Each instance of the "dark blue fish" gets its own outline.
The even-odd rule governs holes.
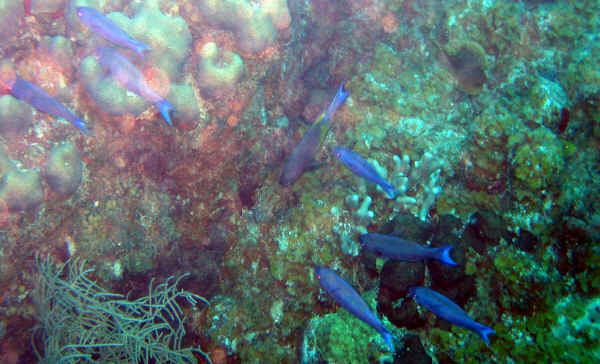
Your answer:
[[[395,351],[393,344],[393,338],[391,334],[384,326],[374,313],[371,311],[366,303],[358,293],[344,280],[331,270],[323,267],[315,266],[315,272],[322,288],[325,289],[335,302],[347,310],[361,320],[376,330],[382,337],[392,352]]]
[[[342,163],[355,174],[364,178],[381,186],[388,196],[393,200],[396,196],[396,191],[394,187],[382,177],[379,174],[375,168],[359,154],[351,150],[337,146],[333,148],[334,154],[338,159]]]
[[[489,345],[488,335],[495,334],[494,330],[484,325],[477,322],[469,317],[464,311],[464,310],[448,298],[437,292],[425,287],[411,287],[409,291],[412,296],[414,296],[417,303],[436,315],[453,324],[466,328],[475,332]]]
[[[144,99],[154,104],[160,111],[167,124],[172,125],[172,123],[168,112],[174,108],[148,85],[141,71],[136,68],[132,63],[112,48],[108,47],[100,47],[96,49],[98,61],[111,75],[119,84],[128,90],[135,93]]]
[[[10,91],[13,96],[28,103],[39,111],[49,114],[57,118],[64,118],[80,129],[81,132],[87,135],[91,135],[88,129],[86,123],[75,115],[53,97],[36,85],[17,77]]]
[[[110,19],[96,9],[88,7],[77,7],[76,9],[79,19],[89,28],[97,34],[113,43],[122,47],[128,48],[134,51],[143,59],[143,52],[149,50],[149,46],[133,39],[121,28]]]
[[[344,85],[342,82],[333,100],[327,109],[319,115],[315,122],[306,132],[285,163],[280,176],[279,183],[283,186],[288,186],[294,183],[307,171],[317,168],[318,164],[315,162],[314,158],[318,148],[326,136],[331,124],[331,117],[335,112],[344,102],[350,93],[344,91]]]
[[[381,255],[395,260],[416,262],[430,259],[435,259],[449,265],[457,266],[458,264],[450,257],[450,252],[455,246],[447,246],[436,248],[432,248],[420,245],[416,243],[393,236],[373,233],[360,235],[359,239],[360,243],[368,250]]]

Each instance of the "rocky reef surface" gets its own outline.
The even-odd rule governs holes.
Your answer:
[[[112,291],[133,298],[147,295],[150,281],[191,273],[179,283],[185,290],[205,297],[211,305],[201,310],[186,309],[186,345],[202,349],[214,363],[430,362],[447,363],[595,362],[599,361],[600,227],[600,42],[600,4],[596,1],[298,0],[15,1],[0,0],[0,80],[0,363],[36,362],[30,336],[39,316],[32,299],[36,279],[35,256],[50,256],[58,263],[80,258],[95,270],[90,276]],[[142,73],[150,87],[173,106],[173,126],[167,125],[152,104],[115,82],[98,64],[93,49],[109,43],[79,22],[76,7],[94,7],[151,49],[142,59],[126,49],[119,49]],[[282,188],[277,181],[284,162],[310,125],[326,107],[342,82],[351,95],[337,113],[315,159],[321,168],[304,174],[294,185]],[[396,338],[396,355],[391,355],[378,333],[338,306],[320,288],[312,266],[328,266],[353,285]],[[357,236],[367,232],[390,234],[434,247],[452,244],[458,268],[435,262],[401,262],[387,260],[361,249]],[[488,346],[471,332],[436,318],[408,297],[409,287],[425,285],[442,293],[496,332]],[[67,121],[39,111],[9,94],[15,75],[37,85],[87,122],[95,136],[84,136]],[[332,145],[348,147],[365,157],[399,192],[390,200],[380,188],[355,176],[334,159]]]

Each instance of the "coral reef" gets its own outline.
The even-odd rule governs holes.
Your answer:
[[[231,93],[243,74],[244,70],[244,63],[240,56],[233,52],[221,49],[213,42],[209,42],[203,45],[198,55],[198,65],[197,80],[200,88],[206,95],[216,97],[224,94]]]
[[[35,303],[51,303],[47,318],[57,311],[65,321],[36,331],[35,344],[50,343],[43,353],[54,355],[62,346],[84,361],[117,348],[105,346],[90,354],[59,340],[81,340],[92,324],[122,324],[131,339],[148,339],[139,347],[171,335],[177,343],[208,349],[214,362],[283,363],[330,361],[342,362],[589,363],[598,361],[598,295],[600,291],[600,181],[598,165],[600,153],[599,1],[532,1],[211,0],[189,1],[62,0],[21,2],[0,0],[0,94],[6,94],[17,76],[36,84],[93,125],[94,139],[8,96],[0,96],[0,288],[0,362],[36,362],[31,340]],[[75,13],[75,6],[93,6],[153,50],[143,59],[123,48],[118,51],[141,71],[150,86],[173,105],[173,128],[157,124],[154,108],[107,77],[91,53],[106,42],[84,28]],[[362,293],[403,347],[392,359],[379,336],[321,294],[311,266],[326,266],[339,272]],[[343,81],[352,95],[335,115],[314,161],[323,167],[305,174],[292,186],[283,188],[276,182],[283,163],[308,126],[327,107],[328,97]],[[390,234],[433,247],[453,245],[452,256],[460,265],[453,268],[436,262],[400,262],[385,260],[361,248],[356,237],[365,232]],[[420,309],[407,295],[409,286],[425,286],[445,294],[474,318],[497,331],[487,347],[469,331],[451,326]],[[362,154],[400,193],[393,201],[375,186],[346,172],[329,151],[338,144]],[[159,310],[166,319],[139,325],[147,312],[150,276],[165,283],[152,297],[170,297],[186,313],[186,338],[178,328],[184,313]],[[74,273],[47,268],[49,280],[31,279],[35,253],[68,263]],[[205,312],[183,306],[186,297],[166,277],[192,273],[178,284],[212,300]],[[56,288],[50,300],[38,300],[35,283]],[[93,264],[93,273],[72,266],[78,257]],[[116,331],[99,325],[98,333],[115,340]],[[189,362],[206,360],[202,354],[185,351]],[[82,312],[85,316],[85,329],[73,324]],[[165,335],[150,336],[157,324]]]
[[[326,362],[333,363],[344,362],[361,363],[366,362],[389,363],[393,362],[393,355],[386,351],[386,346],[378,333],[345,310],[342,310],[319,317],[318,316],[311,319],[303,333],[300,362],[307,364]],[[375,292],[371,291],[365,293],[366,300],[370,305],[375,306]]]
[[[42,174],[51,190],[63,198],[67,197],[74,193],[80,185],[82,178],[83,162],[74,144],[72,143],[64,143],[55,147],[50,151],[44,166]]]
[[[0,21],[4,25],[0,31],[0,48],[4,48],[10,45],[11,39],[19,32],[19,24],[23,21],[24,15],[24,7],[22,1],[12,0],[0,0],[0,12],[1,16]]]
[[[10,95],[0,96],[0,133],[4,135],[21,134],[33,124],[33,108],[25,102],[17,99]]]
[[[147,53],[148,61],[166,73],[170,82],[179,81],[181,74],[181,68],[190,50],[192,38],[188,25],[183,18],[176,16],[169,16],[160,11],[161,0],[151,0],[141,3],[134,4],[134,15],[131,19],[120,13],[109,14],[110,19],[127,31],[131,37],[148,45],[151,49]]]
[[[198,6],[202,14],[211,25],[223,27],[231,30],[235,33],[238,47],[244,52],[248,53],[259,52],[263,51],[267,47],[273,44],[277,35],[278,29],[284,29],[288,27],[291,21],[286,0],[261,0],[253,3],[246,0],[226,0],[222,1],[208,0],[203,0],[198,2]]]
[[[103,72],[102,68],[94,56],[89,56],[82,60],[79,70],[81,75],[82,82],[86,90],[102,110],[112,115],[122,115],[128,113],[138,116],[148,107],[148,103],[136,94],[129,92],[122,87],[111,77]]]
[[[0,187],[0,202],[2,209],[14,212],[30,210],[38,206],[44,201],[45,195],[40,176],[38,172],[34,170],[21,170],[16,168],[9,169],[4,175]]]

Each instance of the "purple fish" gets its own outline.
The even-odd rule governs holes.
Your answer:
[[[396,196],[396,191],[394,187],[382,177],[379,174],[375,168],[359,154],[351,150],[337,146],[332,148],[336,157],[350,170],[357,175],[377,184],[382,187],[389,197],[393,200]]]
[[[322,288],[327,291],[329,295],[333,298],[335,302],[347,310],[361,320],[376,330],[382,337],[388,346],[390,351],[394,352],[393,338],[391,334],[372,311],[371,311],[366,303],[358,293],[344,280],[331,270],[323,267],[315,266],[315,272]]]
[[[98,47],[96,50],[98,61],[111,75],[119,84],[128,90],[135,93],[144,99],[152,103],[158,108],[166,122],[170,125],[172,125],[169,114],[169,110],[173,110],[173,106],[171,105],[153,90],[147,83],[141,71],[139,70],[123,56],[110,47]]]
[[[315,122],[306,132],[285,163],[280,176],[279,183],[283,186],[288,186],[294,183],[307,171],[317,168],[320,165],[315,162],[314,158],[318,148],[329,130],[331,122],[331,117],[334,113],[345,101],[350,93],[344,91],[344,85],[342,82],[333,100],[327,109],[319,115]]]
[[[451,323],[466,328],[475,332],[489,345],[488,335],[495,334],[494,330],[484,325],[479,323],[472,319],[456,304],[448,298],[437,292],[425,287],[411,287],[409,291],[411,296],[413,296],[418,304],[425,307],[429,311]]]
[[[93,8],[87,7],[77,7],[76,9],[79,19],[89,28],[97,34],[113,43],[122,47],[128,48],[134,51],[143,59],[143,52],[148,50],[151,48],[145,44],[133,39],[122,29],[102,13]]]
[[[359,239],[360,243],[368,250],[381,255],[395,260],[415,262],[430,259],[435,259],[449,265],[457,266],[458,264],[450,257],[450,252],[455,246],[447,246],[436,248],[425,247],[416,243],[393,236],[373,233],[360,235]]]
[[[81,132],[87,135],[91,135],[87,128],[87,124],[75,115],[53,97],[36,85],[17,77],[10,91],[10,92],[14,97],[26,102],[38,110],[58,118],[64,118],[80,129]]]

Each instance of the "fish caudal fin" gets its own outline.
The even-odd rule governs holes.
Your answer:
[[[150,50],[151,48],[147,45],[143,43],[139,42],[138,42],[134,44],[134,49],[133,49],[136,53],[141,59],[144,59],[144,54],[145,52]]]
[[[437,249],[435,255],[435,259],[436,259],[446,264],[454,266],[458,266],[458,263],[455,262],[450,255],[451,250],[453,250],[455,246],[445,246]]]
[[[170,110],[174,110],[174,107],[165,100],[164,99],[155,103],[155,106],[158,108],[166,122],[171,126],[173,125],[170,118],[169,112]]]
[[[490,345],[488,336],[491,334],[496,334],[494,330],[484,325],[480,324],[478,324],[474,329],[477,334],[482,338],[487,345]]]
[[[78,118],[73,121],[73,123],[74,125],[79,128],[82,133],[88,136],[95,136],[89,131],[88,127],[88,124],[84,121],[81,119]]]
[[[397,197],[397,192],[395,188],[395,187],[388,183],[385,183],[380,185],[381,189],[382,188],[389,198],[393,200],[394,199]]]
[[[386,330],[385,332],[381,332],[380,334],[389,348],[392,353],[395,353],[395,349],[393,343],[394,338],[393,337],[391,333]]]
[[[337,92],[333,100],[327,109],[323,114],[323,119],[330,119],[331,117],[339,107],[343,104],[350,93],[345,91],[344,88],[344,83],[342,83],[339,87]]]

